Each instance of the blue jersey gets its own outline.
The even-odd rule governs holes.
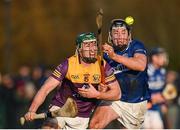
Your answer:
[[[120,100],[125,102],[134,103],[140,102],[146,100],[148,100],[150,97],[148,86],[148,82],[147,67],[146,68],[144,71],[138,71],[132,70],[128,68],[122,64],[110,59],[106,52],[104,55],[104,58],[114,70],[114,73],[120,85],[122,93],[122,96]],[[146,50],[143,44],[140,42],[136,40],[133,40],[128,46],[126,50],[122,51],[115,51],[116,54],[127,57],[133,57],[135,53],[140,53],[146,55]]]
[[[148,67],[148,71],[149,81],[148,81],[150,92],[151,94],[160,93],[162,94],[162,92],[164,88],[165,84],[166,70],[164,68],[156,69],[155,68],[152,64],[149,64]],[[159,107],[162,103],[158,104],[154,104],[152,105],[151,110],[158,110],[159,108]]]

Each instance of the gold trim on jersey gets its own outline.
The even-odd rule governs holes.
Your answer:
[[[55,77],[60,78],[62,74],[57,70],[55,69],[53,73],[52,73]]]
[[[106,83],[111,81],[115,80],[115,76],[114,75],[110,75],[110,76],[105,78],[105,81]]]

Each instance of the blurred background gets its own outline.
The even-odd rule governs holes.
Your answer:
[[[103,21],[103,42],[107,41],[109,22],[115,18],[120,18],[124,19],[125,17],[130,15],[134,17],[135,21],[133,28],[133,37],[143,42],[148,49],[154,47],[161,47],[165,48],[169,56],[169,63],[167,70],[174,71],[176,79],[178,79],[180,68],[180,58],[179,54],[180,50],[180,1],[178,0],[119,0],[43,0],[1,0],[0,3],[0,70],[0,82],[2,87],[0,87],[0,128],[21,128],[18,123],[18,119],[26,112],[33,97],[44,81],[50,74],[52,70],[62,61],[66,58],[74,54],[75,50],[75,42],[76,36],[80,33],[90,31],[97,32],[97,27],[95,21],[96,15],[99,8],[102,8],[104,12]],[[31,127],[27,126],[23,128],[37,128],[38,123],[34,124],[30,123]],[[180,128],[179,126],[171,123],[170,128]],[[47,107],[46,102],[43,108],[44,111]],[[178,107],[178,101],[174,104]],[[174,110],[171,115],[173,118]],[[11,113],[11,116],[7,115]]]

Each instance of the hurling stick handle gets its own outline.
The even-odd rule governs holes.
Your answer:
[[[47,113],[39,113],[41,114],[36,114],[34,118],[35,119],[45,119],[47,117],[46,114]]]
[[[36,114],[34,118],[34,120],[37,119],[45,119],[47,115],[45,114],[47,113],[39,113],[41,114]],[[24,117],[21,117],[20,120],[20,124],[23,125],[24,125],[25,121],[26,121]]]

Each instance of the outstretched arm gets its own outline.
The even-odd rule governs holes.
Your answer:
[[[26,120],[33,120],[34,118],[34,116],[36,112],[39,107],[44,101],[47,95],[55,88],[56,88],[56,86],[61,82],[57,80],[52,77],[49,77],[41,88],[37,93],[29,109],[29,110],[25,115]]]

